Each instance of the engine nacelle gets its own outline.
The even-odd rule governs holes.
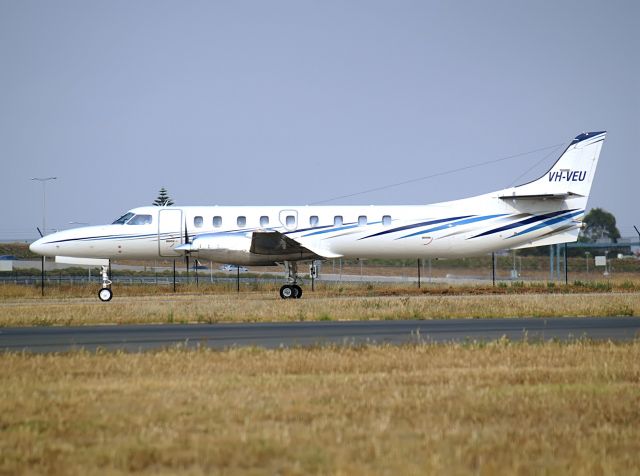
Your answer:
[[[191,244],[191,248],[192,252],[209,250],[212,251],[221,250],[247,252],[247,254],[250,250],[252,238],[251,237],[251,233],[245,234],[224,234],[207,234],[196,237]]]

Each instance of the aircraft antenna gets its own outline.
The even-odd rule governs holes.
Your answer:
[[[483,162],[461,167],[424,176],[404,181],[373,188],[353,193],[339,196],[315,202],[310,203],[310,205],[318,205],[337,200],[348,198],[404,185],[455,173],[496,163],[528,155],[535,153],[552,149],[544,158],[529,169],[526,173],[551,155],[556,150],[566,143],[562,143],[556,144],[521,153]]]
[[[553,149],[548,153],[541,159],[524,172],[521,174],[511,182],[510,186],[514,186],[516,182],[517,182],[523,177],[540,164],[542,163],[555,153],[558,148],[565,145],[565,143],[561,144],[560,144],[555,148]]]

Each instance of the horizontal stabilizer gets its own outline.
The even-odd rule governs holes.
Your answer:
[[[507,194],[499,195],[498,198],[503,199],[513,199],[536,200],[544,200],[548,199],[555,200],[565,200],[569,198],[582,197],[583,195],[571,192],[559,193],[533,194],[524,194],[513,191],[513,194]]]

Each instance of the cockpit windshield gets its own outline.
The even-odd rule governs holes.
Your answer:
[[[137,214],[125,224],[130,225],[142,225],[151,224],[152,222],[152,216],[147,214]]]
[[[134,216],[134,214],[130,212],[128,212],[117,219],[111,224],[125,224],[130,218]]]
[[[135,214],[131,212],[128,212],[113,222],[112,224],[140,225],[152,224],[152,216],[147,214]]]

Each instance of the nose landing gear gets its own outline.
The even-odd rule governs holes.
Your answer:
[[[103,264],[102,269],[102,288],[99,290],[98,295],[99,299],[104,302],[107,302],[111,300],[113,296],[113,294],[111,290],[111,286],[112,282],[109,278],[109,266]]]

